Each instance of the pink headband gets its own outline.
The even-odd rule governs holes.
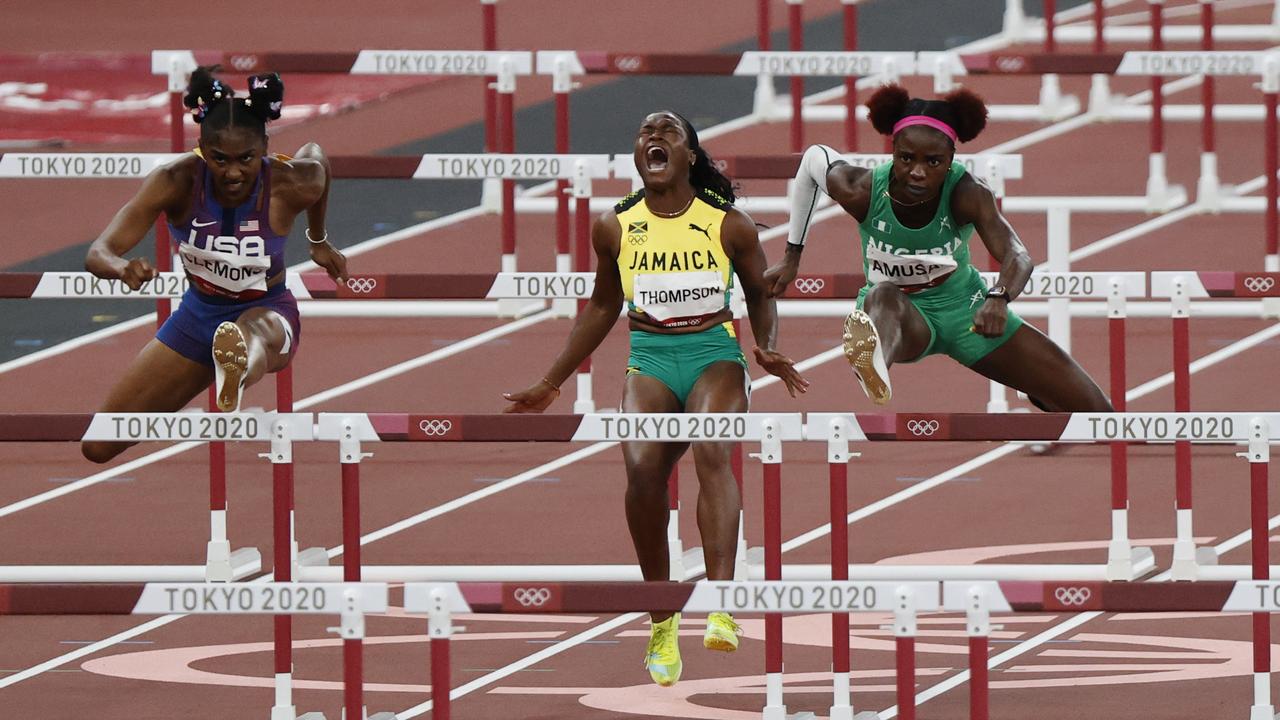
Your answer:
[[[949,125],[944,122],[932,117],[921,115],[909,115],[896,122],[893,128],[894,136],[905,127],[916,125],[924,125],[940,131],[952,140],[953,143],[958,142],[956,131]]]

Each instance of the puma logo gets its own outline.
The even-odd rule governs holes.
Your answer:
[[[711,238],[709,233],[710,224],[705,228],[700,227],[692,223],[689,223],[689,229],[695,230],[705,235],[710,242]]]

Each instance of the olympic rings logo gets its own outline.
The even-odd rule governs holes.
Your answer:
[[[452,428],[452,422],[447,419],[428,419],[420,421],[419,428],[425,435],[432,436],[443,436],[450,432]]]
[[[229,64],[238,71],[246,71],[255,69],[259,65],[259,61],[256,55],[232,55]]]
[[[794,282],[797,291],[804,294],[815,294],[821,291],[825,286],[825,280],[822,278],[797,278]]]
[[[640,56],[629,55],[624,56],[618,56],[614,58],[614,65],[617,70],[621,72],[636,72],[640,70],[642,63]]]
[[[370,278],[352,277],[347,280],[346,284],[349,289],[356,293],[363,294],[369,293],[376,288],[378,283],[375,278]]]
[[[551,598],[551,592],[548,588],[542,587],[537,588],[517,588],[513,593],[513,597],[518,603],[524,607],[541,607]]]
[[[998,56],[995,61],[996,68],[1001,72],[1008,73],[1015,73],[1024,71],[1026,68],[1026,59],[1020,56]]]
[[[917,436],[932,436],[940,429],[940,423],[936,420],[909,420],[906,425],[908,431]]]
[[[1063,606],[1082,606],[1091,598],[1091,592],[1089,588],[1085,587],[1057,587],[1054,592],[1055,597]]]
[[[1271,277],[1246,277],[1243,282],[1244,286],[1248,291],[1256,293],[1266,292],[1272,289],[1275,285],[1275,280]]]

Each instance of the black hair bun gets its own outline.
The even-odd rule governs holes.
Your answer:
[[[231,99],[234,95],[234,91],[219,80],[214,74],[222,69],[220,65],[197,67],[193,72],[187,86],[183,99],[184,106],[190,109],[196,122],[200,123],[214,106],[223,101]]]
[[[284,85],[279,75],[275,73],[252,75],[248,80],[249,86],[249,97],[246,101],[246,107],[265,122],[280,118],[283,103],[284,91]]]

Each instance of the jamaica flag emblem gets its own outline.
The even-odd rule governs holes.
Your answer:
[[[644,244],[647,240],[648,225],[646,221],[629,222],[627,232],[627,239],[629,243],[636,246]]]

